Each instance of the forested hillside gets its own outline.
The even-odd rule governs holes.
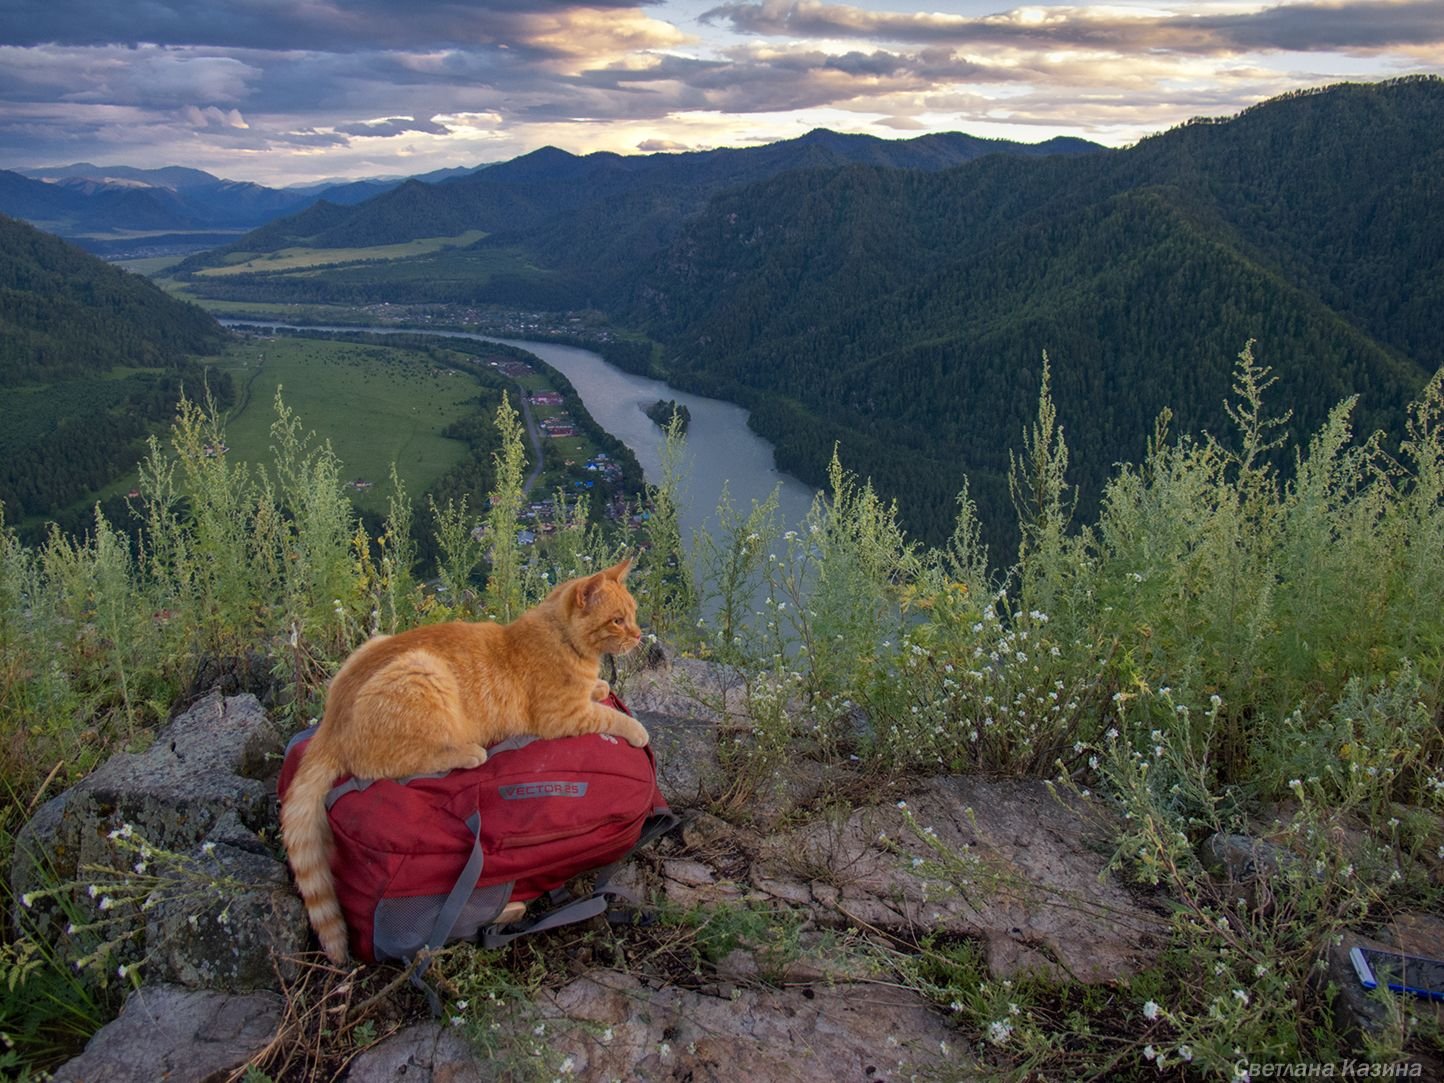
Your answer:
[[[0,387],[5,389],[0,415],[0,496],[9,523],[52,510],[93,490],[134,464],[149,425],[170,420],[183,385],[194,398],[204,395],[204,377],[191,357],[218,349],[226,334],[201,308],[172,299],[145,278],[118,269],[28,225],[0,216]],[[212,379],[211,388],[223,401],[229,392],[226,379]]]
[[[115,268],[57,238],[18,221],[0,215],[0,386],[107,370],[116,365],[173,367],[183,362],[186,356],[215,348],[225,334],[211,317],[198,307],[172,299],[144,277]]]
[[[1428,374],[1444,362],[1444,143],[1444,84],[1435,78],[1290,95],[1225,122],[1195,122],[1114,154],[1036,160],[996,157],[938,174],[864,168],[792,174],[717,197],[643,280],[625,317],[663,343],[669,379],[747,403],[760,430],[778,444],[780,465],[818,482],[836,440],[847,463],[899,498],[911,526],[935,540],[946,534],[964,472],[991,520],[1007,508],[1007,448],[1016,447],[1037,390],[1043,351],[1052,357],[1054,390],[1087,504],[1115,462],[1136,460],[1158,411],[1171,406],[1180,429],[1222,431],[1230,367],[1248,339],[1281,379],[1278,397],[1294,406],[1296,432],[1317,428],[1329,406],[1360,393],[1362,429],[1394,419]]]

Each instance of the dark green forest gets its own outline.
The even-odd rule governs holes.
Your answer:
[[[0,496],[8,523],[42,515],[63,515],[66,506],[129,470],[142,455],[145,436],[171,419],[182,391],[197,400],[209,394],[223,407],[233,395],[228,375],[205,372],[193,357],[219,349],[227,335],[203,309],[172,299],[145,278],[114,268],[55,237],[0,215],[0,386],[5,389],[0,418]]]
[[[146,278],[117,269],[57,238],[0,214],[0,387],[55,380],[106,371],[115,366],[175,368],[193,355],[215,350],[226,335],[205,311],[169,297]]]
[[[1249,339],[1279,377],[1278,400],[1294,405],[1294,432],[1312,431],[1336,402],[1359,393],[1362,431],[1397,421],[1404,405],[1444,359],[1444,151],[1444,82],[1423,78],[1293,95],[1255,108],[1230,121],[1191,123],[1120,152],[1068,159],[991,158],[939,174],[861,168],[787,175],[718,197],[685,230],[666,261],[642,279],[624,316],[664,344],[662,370],[677,385],[740,400],[753,411],[753,426],[778,445],[779,465],[818,483],[835,441],[847,463],[899,500],[912,529],[935,542],[946,535],[965,473],[987,521],[1007,519],[1007,459],[1030,416],[1045,350],[1053,361],[1053,388],[1086,509],[1115,462],[1138,460],[1158,412],[1169,406],[1180,430],[1223,432],[1231,365]]]

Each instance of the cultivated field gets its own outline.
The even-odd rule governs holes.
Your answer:
[[[486,235],[483,231],[471,230],[454,236],[423,238],[397,244],[349,248],[321,248],[295,247],[264,254],[235,253],[228,265],[199,271],[197,276],[210,277],[292,270],[324,266],[335,266],[362,262],[403,260],[432,254],[446,249],[464,247],[474,243]]]

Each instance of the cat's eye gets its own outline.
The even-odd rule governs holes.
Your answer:
[[[623,617],[618,616],[613,618],[611,622],[612,623],[617,625],[621,625],[625,623]]]

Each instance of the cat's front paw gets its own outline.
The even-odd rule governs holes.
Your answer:
[[[631,725],[627,727],[618,735],[627,741],[632,747],[639,748],[649,744],[649,735],[644,727],[633,719],[628,718]]]
[[[601,702],[608,698],[610,694],[610,686],[606,680],[598,678],[595,683],[591,693],[591,697],[594,701]]]

